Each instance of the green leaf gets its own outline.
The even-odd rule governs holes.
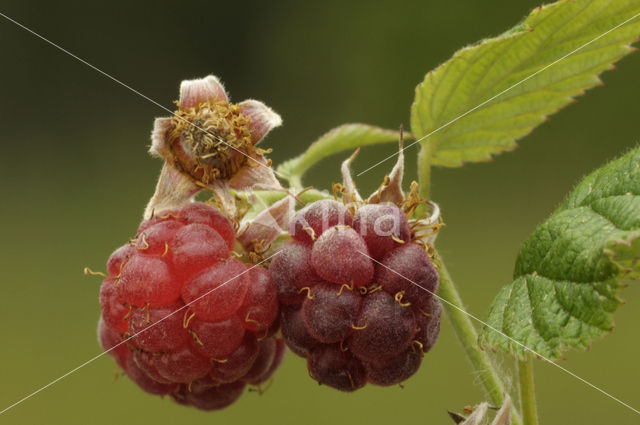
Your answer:
[[[385,143],[398,142],[400,134],[398,131],[389,130],[374,126],[355,123],[357,124],[345,124],[335,128],[326,133],[308,147],[308,149],[301,155],[285,162],[278,166],[277,170],[280,176],[287,178],[291,181],[299,181],[306,171],[319,161],[331,155],[347,150],[352,150],[358,147]],[[405,138],[411,138],[410,134],[404,133]]]
[[[635,49],[629,46],[640,33],[640,16],[604,35],[603,34],[640,12],[640,0],[565,0],[537,8],[519,25],[499,36],[462,49],[454,54],[453,58],[427,74],[423,82],[417,86],[415,99],[411,109],[411,128],[416,140],[430,134],[421,144],[431,144],[431,164],[455,167],[467,162],[487,161],[495,154],[514,149],[516,141],[524,136],[587,89],[602,84],[597,74],[612,68],[612,64]],[[576,52],[559,61],[559,59],[579,48]],[[539,71],[536,75],[519,84],[518,83]],[[602,37],[581,48],[598,36]]]
[[[490,307],[487,323],[490,327],[485,327],[480,338],[480,343],[498,347],[522,357],[526,351],[523,345],[546,357],[556,359],[568,348],[584,349],[595,339],[608,333],[614,328],[613,313],[621,304],[618,293],[626,282],[640,278],[640,147],[587,176],[572,192],[551,217],[537,228],[522,246],[517,258],[513,281],[501,289]],[[507,339],[505,335],[518,342]]]

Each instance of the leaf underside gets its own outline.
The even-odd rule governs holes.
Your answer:
[[[414,137],[419,139],[437,130],[420,143],[432,145],[432,164],[453,167],[460,166],[465,162],[487,161],[495,154],[515,149],[517,140],[525,136],[554,113],[590,88],[601,84],[598,74],[612,67],[613,63],[634,50],[630,45],[640,33],[640,16],[634,19],[561,60],[566,55],[615,27],[640,12],[640,0],[564,0],[537,8],[520,24],[498,37],[485,40],[456,52],[451,59],[427,74],[423,82],[417,85],[415,99],[411,109],[411,126]],[[500,96],[458,119],[462,115],[482,104],[496,95]]]
[[[626,283],[640,278],[640,147],[587,176],[551,216],[533,232],[523,245],[517,258],[513,281],[501,289],[490,307],[487,323],[491,328],[485,327],[480,338],[481,344],[498,347],[522,357],[526,351],[524,346],[547,358],[558,359],[567,348],[585,349],[595,339],[608,333],[614,328],[613,313],[622,303],[617,294]]]
[[[309,168],[321,160],[331,155],[347,150],[353,150],[359,147],[363,146],[394,142],[398,141],[400,136],[400,132],[364,124],[355,123],[351,124],[345,124],[335,128],[326,133],[308,147],[308,149],[301,155],[285,162],[280,165],[277,170],[282,177],[289,178],[296,176],[301,177]],[[405,133],[405,138],[411,138],[410,134]]]

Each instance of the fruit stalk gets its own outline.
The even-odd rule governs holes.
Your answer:
[[[533,359],[531,355],[527,354],[524,360],[517,360],[517,365],[519,377],[520,397],[520,406],[523,416],[523,425],[538,425],[538,418],[536,405],[534,379],[533,372]]]

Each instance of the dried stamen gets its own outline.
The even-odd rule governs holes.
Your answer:
[[[98,272],[94,271],[88,267],[85,267],[84,270],[84,275],[87,276],[91,275],[94,276],[100,276],[104,278],[105,278],[109,277],[104,273],[102,272]]]
[[[306,297],[311,300],[315,298],[316,297],[311,294],[311,290],[310,287],[304,287],[300,289],[299,288],[298,293],[301,294],[306,291],[307,293]]]
[[[265,154],[265,150],[254,147],[249,127],[250,117],[242,114],[239,106],[225,101],[214,101],[208,100],[193,107],[177,110],[171,122],[171,129],[169,133],[170,147],[173,163],[184,172],[188,174],[197,182],[207,185],[216,180],[231,178],[243,165],[260,166],[258,162],[247,158]]]
[[[351,325],[352,329],[357,330],[363,330],[367,328],[368,326],[368,320],[365,316],[365,324],[362,326],[356,326],[353,322]]]

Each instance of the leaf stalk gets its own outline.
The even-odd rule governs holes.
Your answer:
[[[533,357],[529,354],[522,360],[518,360],[517,365],[519,378],[520,396],[520,407],[522,411],[523,419],[523,425],[538,425],[538,420],[533,371]]]

